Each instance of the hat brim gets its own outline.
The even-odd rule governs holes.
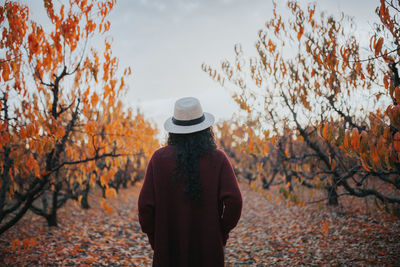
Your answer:
[[[173,117],[168,118],[165,122],[164,124],[164,128],[167,132],[171,133],[182,134],[187,134],[196,132],[201,131],[208,128],[214,124],[215,119],[213,115],[209,113],[205,112],[203,112],[205,119],[204,121],[198,124],[193,125],[189,126],[182,126],[174,124],[172,120]]]

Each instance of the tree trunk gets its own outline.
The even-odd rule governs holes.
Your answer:
[[[331,206],[338,206],[338,195],[336,191],[336,188],[332,186],[328,186],[327,188],[328,194],[328,205]]]
[[[84,209],[90,209],[90,206],[88,202],[88,196],[89,195],[85,194],[82,196],[81,203],[81,207]]]
[[[105,192],[106,190],[105,186],[102,186],[100,181],[99,180],[96,182],[101,189],[102,191],[102,197],[105,198],[106,198]]]
[[[56,213],[51,212],[50,215],[49,213],[47,217],[46,215],[46,219],[48,223],[48,226],[57,226],[57,213],[55,212]]]
[[[293,177],[291,170],[288,175],[285,176],[285,183],[288,184],[289,182],[289,192],[292,192],[293,191],[292,180],[292,175]]]
[[[90,188],[89,181],[86,185],[86,186],[83,192],[82,191],[81,207],[84,209],[89,209],[90,207],[89,203],[88,202],[88,195]]]
[[[57,217],[58,201],[58,197],[59,191],[61,187],[61,184],[56,184],[55,187],[53,194],[51,211],[50,212],[46,217],[48,224],[48,226],[57,226]]]

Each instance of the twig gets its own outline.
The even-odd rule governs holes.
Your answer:
[[[400,47],[397,48],[388,52],[384,54],[381,54],[381,55],[366,59],[356,60],[349,60],[349,62],[362,62],[374,60],[388,55],[399,50],[400,50]]]
[[[6,63],[6,62],[15,60],[23,55],[21,54],[18,55],[13,58],[8,59],[4,60],[2,60],[1,59],[0,64]]]
[[[314,204],[322,202],[327,200],[330,198],[324,198],[322,199],[321,199],[313,201],[305,202],[307,204]],[[338,194],[338,197],[345,195],[352,195],[349,193],[341,193],[343,194]]]

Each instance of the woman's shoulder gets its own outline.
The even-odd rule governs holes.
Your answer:
[[[175,155],[175,151],[174,147],[173,147],[169,145],[159,148],[153,153],[152,158],[159,158],[168,157],[174,155]]]
[[[227,155],[226,154],[222,149],[218,148],[214,149],[210,154],[211,157],[212,155],[212,157],[220,160],[227,159]]]
[[[220,157],[226,157],[226,153],[221,149],[220,148],[216,148],[214,151],[214,153]]]

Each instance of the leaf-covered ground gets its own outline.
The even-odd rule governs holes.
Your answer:
[[[244,184],[241,184],[244,201],[243,215],[238,225],[231,234],[226,250],[226,258],[227,266],[268,266],[272,265],[285,266],[301,265],[316,266],[324,265],[339,266],[400,266],[400,221],[384,219],[380,220],[335,212],[331,210],[320,210],[315,206],[300,207],[287,205],[281,201],[270,201]],[[0,266],[72,265],[121,266],[151,266],[152,252],[145,235],[141,233],[137,217],[137,206],[138,186],[122,190],[114,199],[108,201],[115,211],[111,216],[92,200],[92,209],[84,211],[71,202],[59,212],[59,228],[49,228],[43,219],[29,214],[14,227],[0,236]]]

